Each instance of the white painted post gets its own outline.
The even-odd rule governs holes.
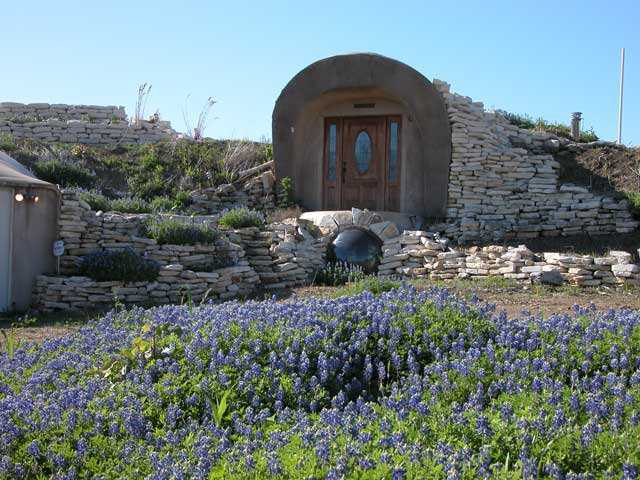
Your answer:
[[[624,83],[624,74],[625,52],[624,46],[621,50],[621,57],[620,78],[619,99],[618,120],[617,143],[621,145],[622,129],[623,99]]]

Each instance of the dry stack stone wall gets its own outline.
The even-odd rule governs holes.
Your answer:
[[[448,237],[466,242],[478,239],[491,240],[581,234],[627,233],[639,226],[628,211],[628,202],[594,194],[582,187],[558,184],[559,165],[551,154],[559,148],[560,140],[553,135],[521,129],[511,124],[498,113],[485,111],[483,104],[461,95],[452,93],[448,84],[434,79],[434,86],[441,92],[446,105],[452,132],[452,156],[448,192],[447,219],[438,229]]]
[[[259,279],[252,267],[245,265],[237,265],[206,272],[194,272],[179,264],[172,264],[161,267],[158,279],[152,282],[95,281],[87,277],[79,276],[38,276],[34,292],[34,305],[43,311],[64,310],[79,310],[113,305],[117,301],[129,304],[155,304],[178,303],[189,301],[198,302],[209,299],[225,299],[251,293]]]
[[[33,299],[34,307],[44,311],[59,310],[78,310],[104,305],[113,305],[116,300],[129,304],[152,304],[177,303],[188,300],[226,299],[241,295],[248,295],[260,287],[270,290],[303,285],[311,279],[315,271],[324,264],[325,238],[317,239],[296,224],[271,224],[264,230],[253,228],[224,232],[212,245],[158,245],[155,240],[143,236],[141,226],[148,215],[95,212],[72,191],[63,192],[59,225],[59,237],[65,241],[65,251],[61,259],[61,275],[42,275],[37,278]],[[99,282],[78,274],[78,263],[83,256],[96,251],[115,249],[129,247],[160,263],[161,267],[158,279],[153,282],[121,282],[117,281]],[[184,220],[216,225],[217,216],[202,216]],[[215,267],[222,261],[231,265]]]
[[[269,170],[238,185],[232,184],[226,184],[193,192],[190,196],[192,203],[190,210],[198,213],[209,214],[239,207],[245,207],[263,212],[270,212],[276,209],[274,190],[275,179],[273,173]]]
[[[450,248],[433,233],[424,231],[406,231],[401,235],[384,240],[382,257],[379,273],[382,277],[397,278],[418,278],[423,277],[435,280],[445,280],[460,278],[499,276],[510,279],[555,284],[569,283],[580,286],[620,285],[627,284],[640,285],[640,265],[634,263],[630,252],[612,251],[605,256],[577,255],[548,252],[536,254],[523,245],[516,247],[509,247],[497,245],[464,249]]]
[[[102,145],[139,144],[155,142],[171,137],[176,134],[168,121],[141,121],[131,124],[127,121],[124,107],[118,106],[71,105],[59,104],[37,103],[26,104],[9,102],[1,102],[0,107],[0,133],[10,134],[15,138],[28,138],[48,142],[57,142]]]
[[[245,255],[241,247],[233,244],[225,239],[220,239],[212,245],[158,245],[155,240],[144,237],[141,230],[142,224],[150,216],[146,214],[125,214],[112,212],[106,213],[92,211],[89,205],[79,199],[77,192],[66,191],[62,193],[61,213],[59,223],[59,236],[65,243],[65,251],[61,259],[61,274],[75,274],[77,270],[77,263],[82,256],[97,251],[118,248],[130,247],[162,264],[179,263],[187,267],[202,267],[211,263],[215,257],[229,257],[237,261]],[[186,217],[175,215],[170,217],[188,222],[215,225],[217,217],[205,216]]]
[[[263,288],[269,290],[288,288],[304,285],[311,279],[316,271],[325,264],[326,237],[321,237],[317,239],[310,235],[306,236],[301,235],[296,225],[290,224],[271,224],[263,231],[257,228],[250,228],[234,231],[235,235],[229,238],[243,246],[248,262],[258,273]]]

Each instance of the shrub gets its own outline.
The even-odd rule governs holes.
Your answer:
[[[583,131],[581,131],[580,141],[585,143],[590,142],[598,141],[600,139],[599,138],[596,134],[593,129],[593,127],[591,127],[587,130]]]
[[[630,205],[630,210],[635,218],[640,218],[640,193],[636,192],[625,192],[624,194]]]
[[[95,185],[97,178],[88,169],[71,163],[62,162],[53,158],[52,160],[41,160],[36,162],[33,166],[33,170],[37,177],[43,180],[66,187],[76,187],[89,188]]]
[[[336,297],[340,296],[360,294],[365,291],[368,291],[377,296],[383,293],[394,289],[400,287],[401,283],[400,282],[381,278],[375,276],[369,275],[350,284],[346,285],[338,290],[335,294]]]
[[[550,122],[542,118],[538,118],[535,122],[530,116],[511,113],[499,110],[498,112],[512,124],[524,129],[533,130],[550,133],[562,138],[572,139],[571,132],[571,128],[567,125],[555,122]],[[594,133],[592,126],[590,129],[582,131],[579,140],[581,142],[589,142],[596,141],[600,138]]]
[[[264,216],[259,212],[244,207],[225,211],[218,221],[219,226],[230,229],[237,229],[251,227],[261,227],[264,223]]]
[[[129,247],[121,249],[95,252],[85,256],[81,260],[79,267],[80,273],[97,281],[121,281],[128,282],[147,281],[149,282],[157,279],[160,267],[158,263],[141,255]]]
[[[363,269],[358,266],[352,265],[342,262],[332,262],[316,272],[314,279],[314,284],[324,286],[338,286],[364,279],[365,275]]]
[[[503,116],[512,124],[520,128],[527,129],[532,129],[536,126],[533,120],[530,116],[526,115],[517,114],[504,111],[498,111]]]
[[[293,187],[293,180],[289,177],[285,177],[280,180],[280,192],[278,204],[279,208],[289,208],[295,204],[294,198]]]
[[[150,205],[144,200],[140,198],[132,197],[125,198],[117,199],[111,201],[111,210],[118,212],[125,213],[150,213],[151,209]]]
[[[86,145],[82,144],[77,144],[72,146],[69,152],[72,157],[80,159],[86,159],[91,156],[91,152],[90,148]]]
[[[7,152],[12,152],[16,150],[17,146],[14,139],[10,134],[4,133],[0,133],[0,150]]]
[[[79,194],[79,199],[83,201],[90,205],[92,210],[97,211],[109,211],[111,208],[110,201],[107,197],[100,193],[95,191],[84,191]]]
[[[176,211],[183,211],[191,202],[187,192],[181,191],[172,197],[164,196],[154,198],[149,203],[151,211],[155,213],[171,212]]]
[[[144,234],[148,237],[156,240],[158,244],[189,245],[198,244],[209,244],[215,241],[218,236],[218,232],[205,225],[188,224],[174,219],[149,219],[145,224],[143,230]]]

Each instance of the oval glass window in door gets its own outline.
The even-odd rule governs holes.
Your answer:
[[[372,152],[372,142],[370,137],[366,131],[362,131],[356,136],[355,147],[355,162],[358,173],[362,174],[367,172],[371,164]]]

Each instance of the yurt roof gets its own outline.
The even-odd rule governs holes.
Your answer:
[[[57,186],[48,182],[36,178],[27,168],[5,153],[0,150],[0,186],[8,186],[30,188],[48,188],[58,190]]]

